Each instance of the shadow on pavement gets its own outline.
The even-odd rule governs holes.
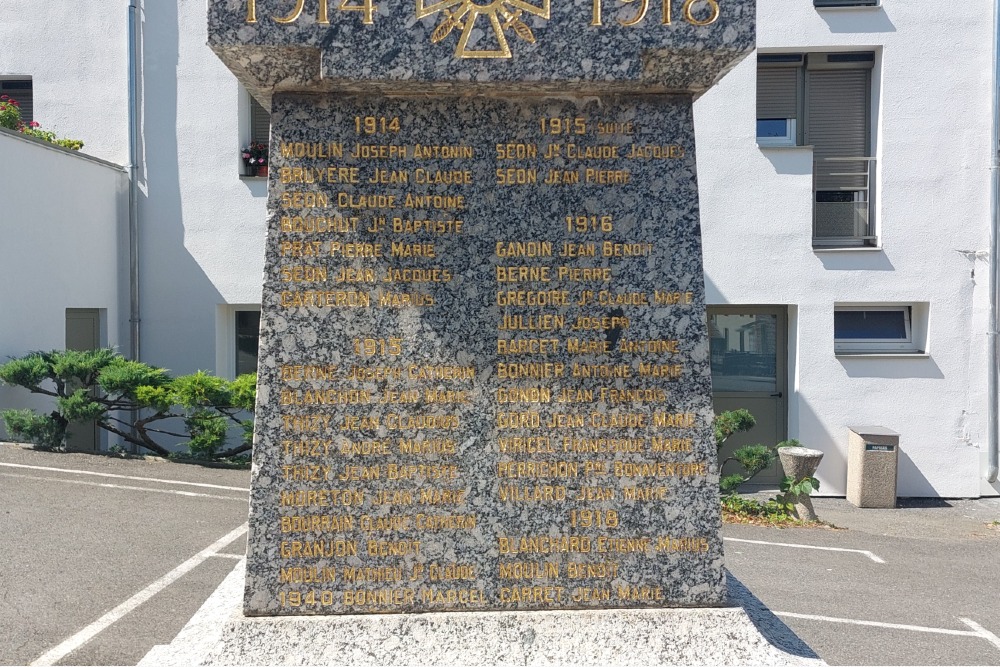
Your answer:
[[[726,573],[729,596],[732,603],[737,604],[745,609],[753,624],[769,643],[794,656],[811,659],[819,659],[818,655],[806,644],[736,577],[727,569]]]

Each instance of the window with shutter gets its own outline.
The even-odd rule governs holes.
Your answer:
[[[877,246],[871,211],[874,159],[871,154],[871,95],[874,52],[848,52],[844,53],[758,54],[757,141],[761,147],[805,145],[812,146],[814,153],[814,194],[813,243],[815,247]]]
[[[0,80],[0,95],[5,95],[18,102],[21,113],[21,120],[25,123],[29,123],[34,120],[33,111],[33,96],[32,83],[31,79],[8,79],[4,80]]]
[[[761,67],[758,72],[757,119],[757,137],[759,145],[794,145],[798,144],[797,119],[799,115],[798,107],[800,74],[796,67]]]
[[[246,89],[241,87],[240,92],[241,97],[239,125],[240,131],[240,145],[244,149],[241,154],[243,167],[241,174],[245,176],[262,176],[267,173],[262,171],[267,162],[258,163],[259,158],[267,155],[267,147],[269,142],[270,126],[270,114]]]
[[[270,118],[268,112],[251,95],[250,100],[250,140],[253,142],[267,144],[269,140]]]
[[[814,0],[814,6],[817,8],[830,8],[853,7],[864,7],[862,6],[876,7],[880,4],[879,0]]]

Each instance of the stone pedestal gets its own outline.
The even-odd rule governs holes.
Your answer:
[[[600,667],[607,665],[757,665],[821,667],[825,664],[780,620],[730,574],[728,606],[703,609],[679,609],[362,615],[323,617],[246,618],[241,612],[243,565],[239,565],[170,644],[154,647],[138,665],[145,667],[240,666],[267,664],[296,665],[350,665],[357,667],[456,665],[468,666],[513,664],[533,666]]]
[[[779,458],[784,474],[795,482],[814,475],[824,455],[823,451],[802,447],[783,447],[778,449]],[[803,521],[816,521],[817,517],[810,496],[806,494],[792,494],[790,499],[794,506],[794,512],[796,517]]]

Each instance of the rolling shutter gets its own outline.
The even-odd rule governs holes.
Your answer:
[[[807,108],[806,143],[814,147],[814,157],[818,160],[831,157],[845,157],[860,158],[869,156],[869,105],[870,71],[866,69],[807,70]],[[845,187],[865,188],[868,184],[866,176],[833,176],[832,173],[863,172],[866,163],[856,162],[824,163],[819,161],[816,166],[816,190],[838,190]]]
[[[269,142],[270,118],[267,111],[252,97],[250,97],[250,137],[252,142],[263,143],[265,144]]]
[[[21,118],[24,123],[28,123],[34,120],[33,111],[33,105],[32,84],[31,80],[6,80],[0,82],[0,94],[6,95],[18,102],[21,113]]]
[[[797,91],[798,68],[790,67],[759,67],[757,74],[757,119],[765,119],[796,118],[798,114]]]

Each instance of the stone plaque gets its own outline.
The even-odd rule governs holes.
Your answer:
[[[692,100],[754,47],[754,3],[750,0],[570,0],[439,1],[209,0],[209,45],[272,113],[267,241],[245,606],[248,615],[643,608],[720,605],[725,597],[697,195]]]
[[[689,98],[629,97],[573,101],[275,96],[267,272],[263,301],[260,381],[247,595],[249,613],[318,613],[703,605],[721,602],[724,588],[714,444],[710,436],[711,393]]]

